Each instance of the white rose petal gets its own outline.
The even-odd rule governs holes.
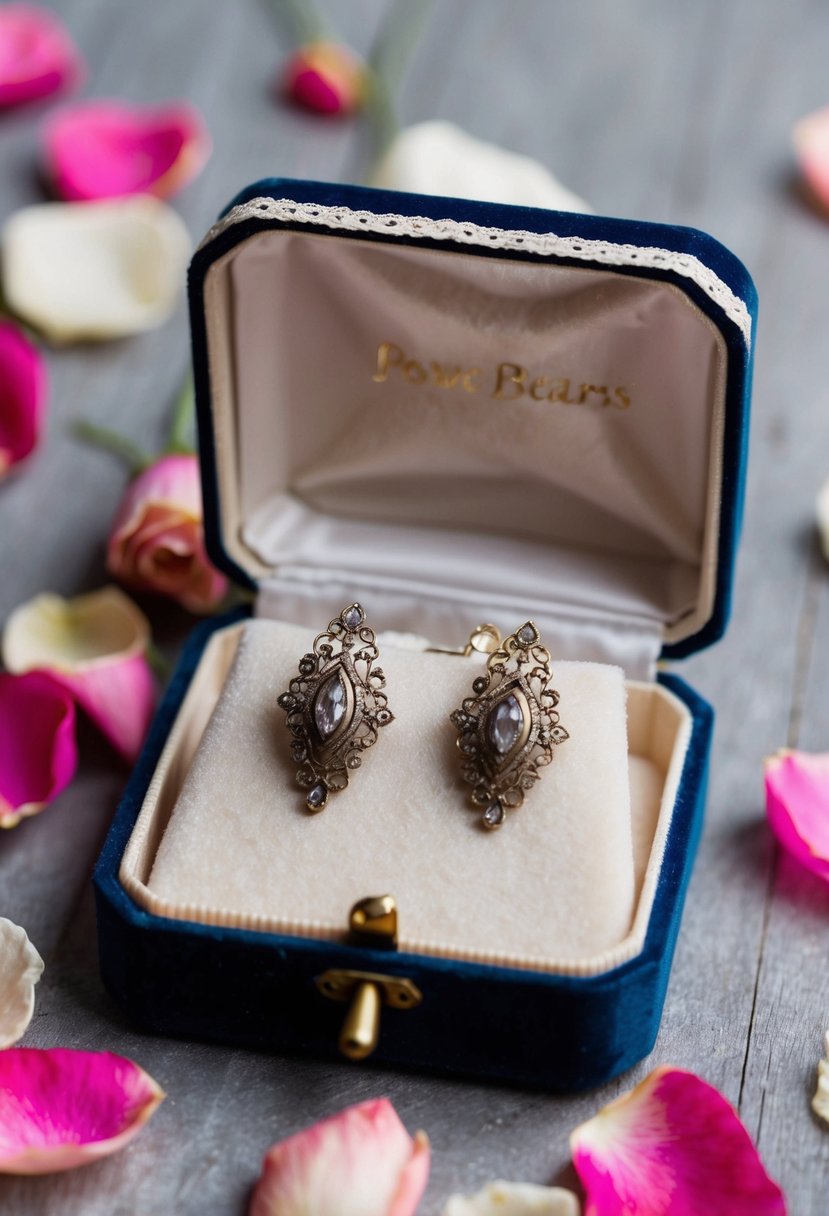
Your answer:
[[[34,1007],[34,988],[44,969],[43,961],[30,941],[24,929],[5,918],[0,918],[0,1049],[4,1049],[15,1043],[23,1034],[30,1023]]]
[[[192,241],[181,219],[169,206],[147,195],[99,202],[42,204],[21,209],[7,221],[2,238],[4,295],[11,310],[51,340],[62,343],[120,337],[156,327],[168,317],[183,290]]]
[[[824,1046],[825,1056],[818,1064],[818,1076],[816,1092],[812,1100],[812,1110],[823,1120],[829,1124],[829,1032],[826,1033]]]
[[[473,137],[452,123],[434,121],[415,125],[405,129],[394,139],[372,175],[371,185],[381,188],[570,211],[588,212],[592,210],[588,204],[557,181],[547,169],[535,160]]]
[[[443,1210],[442,1216],[579,1216],[579,1202],[571,1191],[559,1187],[550,1188],[531,1184],[497,1181],[489,1184],[473,1196],[454,1195],[449,1200]]]

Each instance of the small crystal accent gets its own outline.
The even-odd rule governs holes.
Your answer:
[[[512,751],[524,728],[524,715],[521,706],[515,694],[510,694],[495,705],[489,712],[486,725],[486,734],[489,742],[499,756],[506,756]]]
[[[346,708],[346,691],[340,673],[336,672],[322,684],[316,695],[313,708],[314,720],[320,738],[324,741],[330,738],[335,732],[342,721]]]
[[[497,799],[490,803],[484,812],[482,818],[483,824],[489,829],[494,829],[500,827],[503,823],[505,819],[505,811],[502,802]]]
[[[539,636],[532,622],[528,622],[519,629],[517,636],[518,640],[524,645],[529,645],[535,642]]]
[[[306,802],[309,808],[316,810],[321,809],[325,804],[327,800],[327,789],[324,783],[320,782],[311,789],[306,798]]]
[[[361,625],[364,619],[364,614],[360,604],[354,604],[345,611],[342,618],[344,623],[349,630],[355,630]]]

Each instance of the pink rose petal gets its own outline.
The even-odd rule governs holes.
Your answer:
[[[328,115],[347,115],[354,112],[363,100],[366,76],[363,64],[348,48],[339,43],[319,41],[302,47],[289,61],[283,80],[283,89],[287,96],[297,104],[315,112]]]
[[[13,465],[23,460],[31,454],[39,439],[45,415],[48,389],[45,361],[37,348],[16,325],[8,321],[0,321],[0,478]]]
[[[77,765],[77,751],[75,737],[75,708],[71,697],[51,678],[41,673],[33,672],[23,675],[0,674],[0,827],[8,828],[16,825],[22,818],[36,814],[52,801],[72,781]]]
[[[107,567],[114,576],[131,588],[170,596],[194,613],[211,611],[227,594],[228,582],[210,563],[204,545],[200,475],[196,456],[172,455],[162,458],[138,476],[129,486],[119,507],[108,542]]]
[[[54,12],[34,5],[13,3],[0,5],[0,108],[14,106],[49,95],[78,83],[84,74],[83,63],[63,24]]]
[[[47,175],[61,198],[70,201],[96,200],[148,192],[164,199],[177,192],[200,172],[210,153],[211,141],[205,124],[198,110],[186,102],[176,102],[160,107],[141,107],[118,101],[90,101],[62,108],[49,119],[44,129],[44,152]]]
[[[155,1081],[134,1062],[114,1054],[54,1049],[13,1048],[0,1053],[0,1173],[43,1174],[75,1168],[117,1151],[134,1137],[165,1096]]]
[[[829,211],[829,106],[820,109],[798,121],[794,127],[792,134],[793,143],[800,170],[816,201]]]
[[[687,1071],[663,1065],[632,1090],[616,1100],[574,1131],[570,1140],[574,1164],[587,1193],[585,1216],[786,1216],[784,1193],[769,1177],[746,1130],[732,1106],[714,1087]]]
[[[795,751],[783,751],[765,761],[766,810],[770,826],[783,847],[799,862],[829,883],[829,754],[811,754]]]
[[[381,1216],[413,1216],[425,1188],[429,1171],[429,1145],[424,1133],[409,1136],[388,1099],[378,1099],[355,1105],[273,1146],[265,1157],[262,1174],[252,1198],[248,1216]]]
[[[3,659],[10,672],[44,671],[72,695],[122,755],[131,762],[136,758],[153,712],[156,688],[146,656],[149,639],[149,623],[134,603],[116,587],[111,587],[67,601],[53,594],[43,594],[14,610],[3,634]]]

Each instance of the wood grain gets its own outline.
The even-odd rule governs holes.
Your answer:
[[[111,1049],[136,1057],[170,1095],[136,1143],[112,1159],[67,1176],[0,1182],[0,1209],[16,1216],[190,1216],[241,1214],[269,1143],[350,1102],[386,1092],[410,1126],[427,1128],[435,1150],[424,1214],[436,1216],[446,1196],[498,1176],[544,1181],[567,1173],[569,1130],[657,1063],[667,1060],[698,1070],[734,1100],[789,1197],[792,1216],[824,1216],[829,1136],[810,1115],[808,1101],[829,1009],[829,893],[775,853],[763,820],[761,759],[785,743],[823,750],[829,733],[829,574],[814,545],[811,518],[814,493],[829,469],[829,388],[822,357],[829,314],[829,228],[792,189],[788,135],[793,119],[827,100],[828,7],[817,0],[735,0],[731,3],[587,0],[577,6],[529,0],[440,0],[399,92],[404,122],[442,117],[543,161],[601,212],[691,224],[712,232],[744,259],[759,283],[761,309],[747,514],[732,628],[719,647],[684,664],[686,676],[717,706],[718,723],[707,825],[688,902],[657,1051],[635,1073],[597,1093],[568,1099],[148,1038],[126,1025],[100,988],[88,876],[126,775],[90,730],[83,733],[83,768],[70,790],[47,812],[0,839],[0,910],[26,926],[48,963],[27,1043]],[[88,94],[148,100],[186,95],[205,111],[216,145],[208,168],[177,203],[196,239],[241,184],[269,174],[358,179],[366,166],[367,140],[355,124],[314,120],[273,102],[269,86],[289,44],[267,1],[64,0],[58,6],[91,64]],[[53,409],[49,441],[29,469],[0,488],[0,617],[41,589],[73,594],[104,582],[102,544],[125,477],[116,463],[71,441],[70,424],[80,417],[117,426],[147,447],[159,446],[166,415],[189,361],[184,305],[161,331],[126,342],[50,353]],[[41,196],[37,178],[37,132],[45,107],[0,119],[0,218]],[[328,0],[332,23],[361,51],[369,45],[386,0]],[[164,641],[173,649],[189,626],[184,614],[152,607]]]

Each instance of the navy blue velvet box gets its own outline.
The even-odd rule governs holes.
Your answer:
[[[289,180],[268,180],[239,195],[196,252],[189,281],[207,540],[214,563],[257,594],[257,615],[301,623],[326,621],[352,598],[382,605],[372,618],[389,629],[421,633],[438,646],[459,646],[478,619],[505,619],[510,593],[538,620],[554,656],[616,662],[629,674],[630,754],[650,758],[664,779],[629,944],[609,965],[535,969],[352,944],[334,940],[229,923],[206,908],[169,909],[151,896],[151,862],[232,658],[245,611],[198,625],[169,686],[104,846],[95,875],[102,976],[115,1001],[141,1026],[157,1033],[336,1059],[344,1006],[322,995],[317,980],[333,968],[407,979],[423,996],[416,1009],[385,1008],[372,1062],[564,1091],[599,1085],[647,1056],[656,1039],[687,885],[702,822],[713,713],[705,701],[659,661],[688,655],[720,638],[727,622],[743,496],[756,296],[748,273],[728,251],[704,233],[676,227]],[[491,544],[501,560],[488,572],[468,556],[486,542],[486,509],[498,503]],[[332,573],[328,541],[333,516],[349,563]],[[363,424],[381,395],[388,430]]]

